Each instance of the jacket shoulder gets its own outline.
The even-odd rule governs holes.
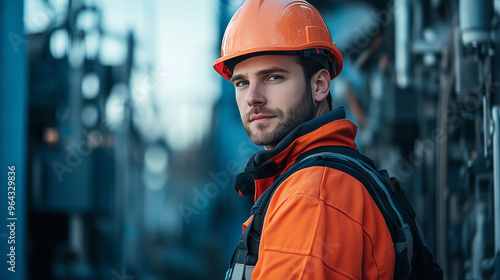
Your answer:
[[[337,169],[325,166],[311,166],[299,170],[283,181],[277,189],[270,202],[270,208],[278,207],[288,199],[293,196],[305,196],[316,199],[317,201],[350,215],[357,220],[362,219],[362,213],[356,213],[355,209],[361,209],[367,206],[376,206],[370,195],[366,190],[361,182],[352,176]]]

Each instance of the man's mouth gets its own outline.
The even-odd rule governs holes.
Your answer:
[[[255,114],[250,117],[250,122],[252,123],[259,124],[268,122],[270,120],[276,116],[260,114]]]

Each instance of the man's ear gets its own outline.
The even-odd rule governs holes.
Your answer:
[[[324,100],[330,94],[330,90],[331,82],[329,73],[326,69],[322,69],[320,70],[314,74],[311,80],[312,86],[312,91],[315,101],[318,103]]]

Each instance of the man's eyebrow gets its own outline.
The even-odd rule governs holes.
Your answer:
[[[279,67],[272,67],[272,68],[261,70],[256,73],[257,76],[268,75],[266,74],[277,73],[289,73],[291,72],[287,70]]]
[[[261,70],[255,73],[257,76],[261,76],[273,73],[289,73],[291,72],[287,70],[279,67],[271,67],[273,68],[265,69]],[[231,77],[231,82],[233,82],[237,80],[245,78],[245,75],[238,74]]]
[[[230,81],[233,82],[237,80],[241,79],[245,77],[245,76],[240,74],[238,75],[234,75],[232,76]]]

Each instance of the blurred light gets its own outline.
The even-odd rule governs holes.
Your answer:
[[[115,129],[119,128],[122,124],[123,120],[125,119],[125,115],[126,111],[125,104],[127,97],[128,88],[127,88],[126,84],[122,83],[118,83],[114,85],[106,102],[105,109],[106,122],[110,127],[111,129]]]
[[[58,130],[55,128],[49,128],[51,127],[44,129],[44,133],[43,136],[46,143],[53,145],[57,144],[59,137]]]
[[[93,104],[87,104],[82,108],[81,113],[81,120],[84,126],[88,127],[92,127],[96,125],[98,121],[98,111],[97,107]]]
[[[157,144],[153,144],[148,147],[145,152],[144,157],[145,168],[149,171],[155,173],[161,173],[165,172],[167,167],[168,161],[168,156],[165,148]]]
[[[82,80],[82,86],[81,90],[82,92],[82,96],[86,99],[93,99],[97,97],[99,93],[100,85],[100,80],[99,76],[95,73],[86,73]]]
[[[435,43],[438,38],[436,33],[433,29],[429,28],[425,28],[423,31],[423,36],[424,40],[431,43]]]
[[[105,65],[116,66],[121,65],[125,61],[127,53],[127,47],[125,39],[121,40],[113,37],[107,36],[103,36],[102,38],[100,51],[99,56],[100,62]]]
[[[143,174],[143,179],[146,189],[154,191],[156,190],[160,190],[165,184],[167,180],[167,177],[166,172],[160,173],[153,173],[149,171],[145,171]]]
[[[424,65],[428,66],[432,66],[436,64],[437,63],[437,59],[435,55],[431,53],[428,53],[424,55],[423,58]]]
[[[66,54],[68,50],[69,40],[69,36],[67,30],[63,29],[58,29],[51,33],[49,45],[51,55],[56,59],[60,59],[64,57]]]
[[[84,41],[86,54],[86,57],[90,59],[94,59],[97,55],[99,50],[100,36],[100,35],[99,31],[91,31],[85,35]]]
[[[136,109],[134,109],[132,121],[135,127],[140,134],[143,139],[147,143],[153,142],[159,140],[162,135],[164,128],[161,124],[160,126],[158,120],[158,115],[156,114],[151,106],[147,107],[143,106]]]
[[[394,35],[395,37],[394,41],[395,47],[395,59],[396,81],[398,88],[405,88],[409,87],[411,83],[410,72],[411,57],[410,52],[410,33],[411,29],[410,24],[410,3],[404,0],[394,0],[394,5],[398,7],[398,11],[395,15],[394,23],[395,27]]]
[[[168,156],[165,148],[157,144],[149,145],[144,154],[144,159],[145,169],[143,174],[143,178],[146,188],[150,190],[158,190],[162,188],[165,184],[167,180],[167,172]]]
[[[48,7],[43,1],[35,0],[25,0],[24,7],[24,23],[25,29],[27,34],[34,33],[43,32],[49,25],[51,21],[52,13]]]
[[[332,95],[333,99],[337,102],[341,101],[340,100],[345,102],[346,100],[346,95],[348,83],[350,81],[346,80],[346,75],[343,75],[343,76],[333,80],[332,83],[336,86],[332,86]]]
[[[85,56],[85,51],[84,46],[82,41],[78,39],[74,39],[73,41],[70,41],[69,56],[68,58],[70,66],[74,69],[80,68],[82,66]]]
[[[197,5],[187,5],[183,2],[167,1],[158,1],[158,10],[166,11],[174,9],[176,13],[171,13],[168,17],[159,16],[157,20],[155,38],[157,45],[154,50],[156,65],[163,67],[169,65],[169,72],[162,72],[162,79],[156,79],[157,83],[150,87],[153,103],[158,110],[156,124],[162,125],[162,135],[169,147],[174,151],[180,151],[199,147],[211,131],[213,116],[213,109],[220,95],[220,82],[214,71],[208,67],[193,67],[193,65],[210,65],[218,55],[212,49],[220,45],[220,41],[217,37],[218,28],[213,19],[212,13],[206,10],[214,6],[207,1],[196,1]],[[190,14],[197,21],[189,22],[185,21],[186,14]],[[175,26],[180,28],[161,28],[164,26]],[[141,89],[132,87],[133,91]],[[193,75],[197,77],[193,83]],[[185,23],[180,26],[179,22]]]
[[[98,14],[95,12],[89,10],[85,10],[81,12],[80,12],[76,20],[76,26],[78,30],[86,31],[87,32],[98,27]]]

